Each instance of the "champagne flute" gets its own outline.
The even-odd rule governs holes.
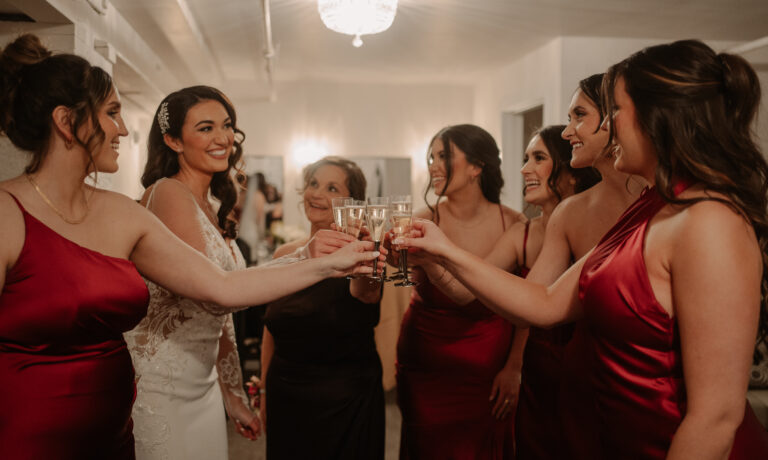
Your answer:
[[[374,244],[374,250],[378,252],[388,218],[389,210],[389,197],[369,197],[366,209],[366,222]],[[377,274],[377,270],[378,260],[374,260],[372,279],[381,281],[382,277]]]
[[[349,199],[345,200],[344,215],[344,232],[358,239],[362,227],[365,216],[365,200]],[[346,279],[354,279],[363,275],[348,275]]]
[[[364,200],[346,199],[344,211],[345,219],[345,232],[353,237],[358,238],[363,225],[365,216],[366,203]]]
[[[345,232],[346,224],[345,210],[346,200],[350,200],[352,197],[336,197],[331,200],[332,204],[332,208],[334,220],[338,231]]]
[[[407,237],[411,229],[412,209],[412,203],[410,195],[393,196],[391,200],[392,224],[392,228],[395,239],[402,237]],[[407,249],[393,244],[393,250],[398,250],[400,254],[400,269],[404,280],[394,285],[398,286],[413,286],[417,284],[410,280],[407,265]]]

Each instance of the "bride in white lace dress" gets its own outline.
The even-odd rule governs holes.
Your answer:
[[[211,460],[228,458],[224,409],[234,419],[239,433],[253,440],[260,434],[260,421],[249,409],[243,386],[231,314],[232,310],[181,297],[147,280],[151,296],[148,314],[134,330],[125,335],[137,374],[137,396],[133,410],[137,459],[200,459]],[[141,180],[147,189],[141,203],[159,217],[173,233],[227,271],[245,269],[245,261],[234,243],[235,223],[229,217],[236,195],[234,185],[229,178],[230,170],[240,159],[242,151],[234,136],[242,133],[237,129],[234,109],[228,99],[215,89],[207,87],[191,87],[176,92],[163,99],[150,131],[148,162]],[[220,203],[217,215],[208,195],[213,195]]]

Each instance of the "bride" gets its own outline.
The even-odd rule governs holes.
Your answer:
[[[260,421],[249,409],[242,383],[242,376],[236,347],[231,310],[178,296],[149,281],[151,299],[147,316],[126,337],[138,376],[137,395],[133,410],[137,459],[228,459],[224,409],[234,421],[238,432],[249,439],[256,439],[260,433]],[[241,159],[243,134],[236,126],[236,114],[231,102],[218,90],[203,85],[180,90],[167,96],[159,106],[151,128],[148,146],[148,161],[141,181],[147,189],[140,202],[156,215],[173,233],[227,271],[245,269],[245,262],[235,243],[236,229],[231,214],[237,194],[229,172]],[[209,198],[210,194],[220,202],[217,213]]]

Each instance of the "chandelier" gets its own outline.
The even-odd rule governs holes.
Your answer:
[[[388,29],[393,22],[396,12],[398,0],[318,0],[318,10],[323,23],[330,29],[336,32],[354,36],[352,44],[356,47],[360,47],[363,43],[361,36],[363,35],[380,33]]]

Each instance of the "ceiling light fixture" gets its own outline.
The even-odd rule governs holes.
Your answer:
[[[356,47],[360,47],[363,43],[361,36],[383,32],[391,26],[396,13],[398,0],[318,0],[318,10],[323,23],[330,29],[336,32],[355,36],[352,43]]]

